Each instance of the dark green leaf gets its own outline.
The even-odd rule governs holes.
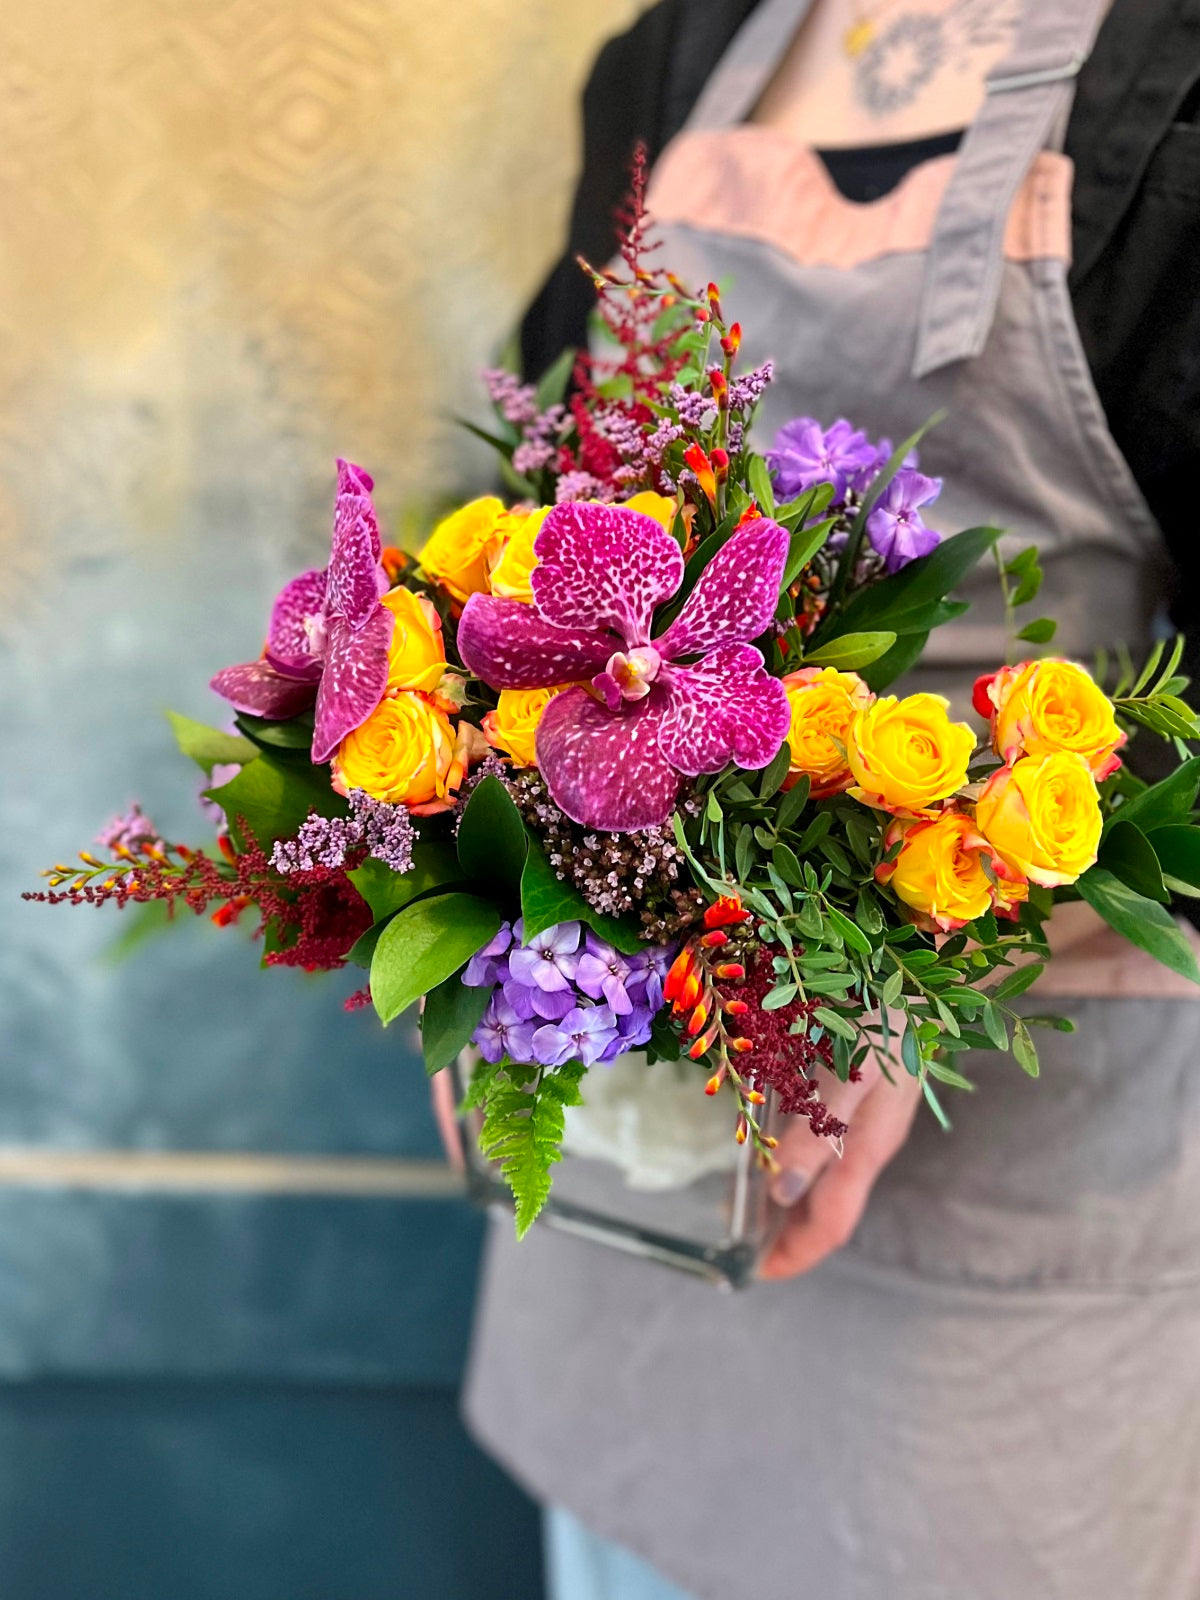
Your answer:
[[[463,812],[457,839],[458,860],[466,876],[499,897],[518,896],[527,853],[527,836],[522,818],[506,788],[497,776],[488,775],[479,780],[472,791]]]
[[[1200,984],[1200,970],[1190,944],[1164,906],[1137,894],[1104,868],[1096,866],[1084,873],[1075,886],[1083,898],[1115,929],[1136,946],[1146,951],[1167,967]]]
[[[1054,636],[1057,630],[1057,623],[1054,619],[1046,618],[1041,618],[1032,621],[1021,629],[1016,635],[1019,640],[1040,644],[1048,643]]]
[[[1162,873],[1154,848],[1140,828],[1130,821],[1118,820],[1104,836],[1099,855],[1100,865],[1112,873],[1135,892],[1165,904],[1169,897],[1162,880]]]
[[[752,454],[748,458],[747,469],[748,485],[762,515],[772,520],[775,515],[775,500],[772,482],[766,462],[760,455]]]
[[[808,801],[811,785],[808,775],[803,773],[781,800],[776,814],[775,823],[777,830],[782,833],[791,827],[799,817]]]
[[[772,863],[785,882],[799,888],[804,887],[804,875],[799,862],[793,851],[785,844],[776,844],[772,851]]]
[[[789,550],[781,582],[781,590],[786,592],[826,543],[834,525],[832,518],[811,526],[798,526],[791,536]]]
[[[1200,757],[1194,757],[1186,761],[1164,780],[1125,800],[1115,813],[1110,828],[1120,821],[1135,822],[1146,834],[1161,827],[1186,822],[1196,801],[1197,790],[1200,786]]]
[[[238,820],[242,817],[259,844],[268,851],[275,840],[292,838],[312,811],[328,817],[348,814],[348,804],[332,790],[327,769],[287,761],[264,752],[248,762],[230,782],[206,792],[225,812],[235,844],[241,849],[246,845]]]
[[[1003,979],[992,992],[993,998],[998,1001],[1007,1001],[1023,993],[1031,987],[1044,970],[1043,963],[1033,962],[1016,970]]]
[[[547,929],[563,922],[582,921],[624,954],[636,954],[643,946],[643,941],[635,928],[621,921],[596,912],[573,886],[557,878],[539,843],[531,839],[526,863],[521,882],[521,899],[525,942]]]
[[[913,632],[901,635],[886,654],[866,668],[861,675],[872,690],[878,694],[911,669],[922,656],[929,637],[928,632]]]
[[[866,933],[835,907],[829,906],[828,913],[830,924],[850,948],[864,955],[870,954],[872,949],[871,942]]]
[[[768,799],[778,791],[787,776],[790,763],[790,746],[785,740],[779,751],[764,771],[759,783],[759,794],[762,799]]]
[[[257,746],[272,749],[310,751],[313,735],[313,715],[309,712],[286,720],[263,719],[240,712],[235,719],[236,726]]]
[[[214,765],[234,763],[244,764],[258,755],[258,748],[250,740],[214,729],[176,712],[167,711],[179,750],[198,764],[210,776]]]
[[[804,656],[804,666],[826,666],[845,671],[863,668],[883,658],[896,642],[897,636],[894,632],[878,631],[841,634]]]
[[[463,983],[461,974],[453,974],[428,992],[421,1022],[421,1032],[425,1069],[432,1076],[452,1062],[470,1041],[491,997],[491,986],[469,987]]]
[[[377,945],[371,967],[370,984],[373,1004],[385,1025],[455,972],[499,931],[501,916],[495,904],[465,893],[448,893],[414,902],[396,914],[386,925]]]
[[[421,839],[413,847],[413,867],[407,873],[399,874],[379,860],[369,857],[357,868],[348,873],[349,878],[370,907],[376,922],[389,916],[411,902],[432,891],[462,883],[464,875],[453,850],[449,845],[438,841]]]
[[[543,373],[536,385],[536,399],[539,411],[544,411],[563,400],[579,353],[573,347],[566,347]]]
[[[389,919],[385,918],[381,921],[377,921],[363,933],[351,948],[345,958],[348,962],[366,970],[370,968],[379,939]]]
[[[860,591],[820,634],[821,639],[868,628],[889,628],[900,634],[927,629],[928,623],[922,620],[922,612],[951,594],[1000,537],[1001,529],[980,527],[965,530],[944,540],[929,555],[917,558],[896,574]]]
[[[797,850],[802,855],[809,853],[829,831],[833,821],[832,811],[819,811],[797,841]]]
[[[1164,873],[1200,891],[1200,828],[1184,824],[1178,824],[1157,828],[1147,836]]]

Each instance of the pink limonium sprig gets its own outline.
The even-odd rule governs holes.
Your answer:
[[[271,719],[288,719],[316,704],[311,758],[318,764],[328,760],[346,734],[364,722],[385,695],[394,618],[380,600],[390,583],[381,563],[381,538],[370,496],[374,481],[363,469],[338,459],[338,484],[330,561],[327,569],[305,571],[283,588],[273,606],[265,650],[258,660],[224,669],[211,680],[211,687],[239,711]]]
[[[772,622],[788,548],[788,534],[776,523],[759,518],[742,526],[712,558],[676,619],[658,637],[651,636],[655,609],[678,594],[685,567],[679,546],[655,519],[627,507],[569,502],[550,511],[536,539],[532,605],[480,594],[470,597],[459,626],[458,647],[466,667],[497,691],[576,684],[550,701],[537,728],[536,758],[554,802],[574,821],[597,830],[619,832],[658,826],[669,818],[684,778],[719,771],[731,761],[751,770],[768,766],[786,738],[790,720],[786,690],[766,672],[761,653],[751,644]]]

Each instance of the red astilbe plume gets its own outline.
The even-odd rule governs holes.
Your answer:
[[[750,1041],[749,1047],[738,1059],[743,1078],[761,1093],[774,1089],[780,1113],[805,1116],[814,1135],[835,1139],[845,1136],[846,1124],[832,1114],[820,1099],[817,1068],[833,1071],[832,1039],[826,1032],[815,1044],[807,1029],[819,1002],[795,1000],[776,1010],[763,1010],[762,1000],[778,981],[768,950],[757,950],[742,980],[732,987],[715,984],[724,998],[738,1008],[730,1024],[730,1035]],[[789,1031],[797,1021],[805,1024],[798,1033]],[[860,1077],[858,1069],[851,1069],[851,1079]]]
[[[49,874],[50,890],[23,894],[25,900],[53,904],[127,905],[164,902],[171,916],[181,906],[224,927],[236,923],[251,908],[260,914],[255,936],[269,934],[268,965],[296,966],[311,971],[340,968],[353,944],[372,923],[372,914],[346,874],[364,853],[336,868],[319,865],[281,877],[275,870],[241,817],[237,827],[246,847],[236,853],[225,837],[221,838],[222,860],[185,846],[153,840],[113,848],[114,861],[103,862],[89,852],[80,852],[80,867],[59,864]]]

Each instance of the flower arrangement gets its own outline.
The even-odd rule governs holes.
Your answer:
[[[203,768],[218,841],[202,849],[167,843],[137,810],[104,832],[103,852],[53,867],[43,901],[181,904],[225,924],[254,919],[267,965],[367,968],[370,986],[359,995],[387,1024],[420,1001],[425,1066],[436,1074],[470,1046],[478,1053],[468,1097],[484,1111],[482,1143],[510,1181],[522,1232],[547,1198],[565,1117],[585,1078],[626,1052],[697,1063],[696,1093],[729,1096],[732,1136],[772,1162],[765,1101],[835,1140],[845,1131],[822,1101],[822,1082],[856,1077],[870,1053],[912,1074],[942,1121],[941,1089],[971,1087],[954,1063],[969,1048],[1009,1049],[1027,1073],[1038,1071],[1032,1027],[1068,1025],[1015,1007],[1049,957],[1044,924],[1056,899],[1083,898],[1132,942],[1199,982],[1193,955],[1166,907],[1172,894],[1200,894],[1197,721],[1180,696],[1179,643],[1101,687],[1106,670],[1044,655],[1001,664],[974,689],[983,737],[942,696],[887,692],[920,658],[930,633],[966,609],[950,595],[982,557],[995,557],[1015,654],[1051,643],[1053,621],[1015,622],[1039,588],[1036,550],[999,558],[995,528],[940,535],[926,521],[942,485],[919,469],[919,435],[894,448],[846,422],[796,418],[759,454],[750,439],[771,364],[739,372],[740,327],[726,320],[716,285],[696,295],[651,263],[637,167],[620,266],[592,273],[608,338],[600,354],[571,353],[534,388],[501,371],[486,374],[506,495],[477,498],[439,521],[415,558],[383,543],[365,470],[339,461],[330,561],[293,579],[274,601],[262,654],[218,673],[211,685],[234,714],[231,732],[173,717],[180,748]],[[1137,724],[1169,741],[1180,760],[1166,780],[1147,786],[1121,760]]]

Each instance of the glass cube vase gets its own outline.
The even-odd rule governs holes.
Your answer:
[[[738,1146],[733,1136],[737,1112],[731,1094],[705,1095],[706,1068],[687,1060],[649,1063],[644,1052],[632,1052],[588,1071],[582,1083],[583,1104],[566,1110],[562,1160],[553,1169],[553,1188],[536,1226],[550,1226],[702,1277],[728,1289],[750,1283],[772,1240],[781,1213],[768,1199],[769,1178],[749,1142]],[[469,1190],[476,1203],[511,1210],[511,1196],[495,1165],[482,1157],[477,1143],[483,1114],[472,1109],[460,1119]],[[478,1057],[466,1050],[454,1067],[456,1103],[460,1102]],[[765,1130],[770,1132],[774,1111],[770,1098],[759,1116]]]

